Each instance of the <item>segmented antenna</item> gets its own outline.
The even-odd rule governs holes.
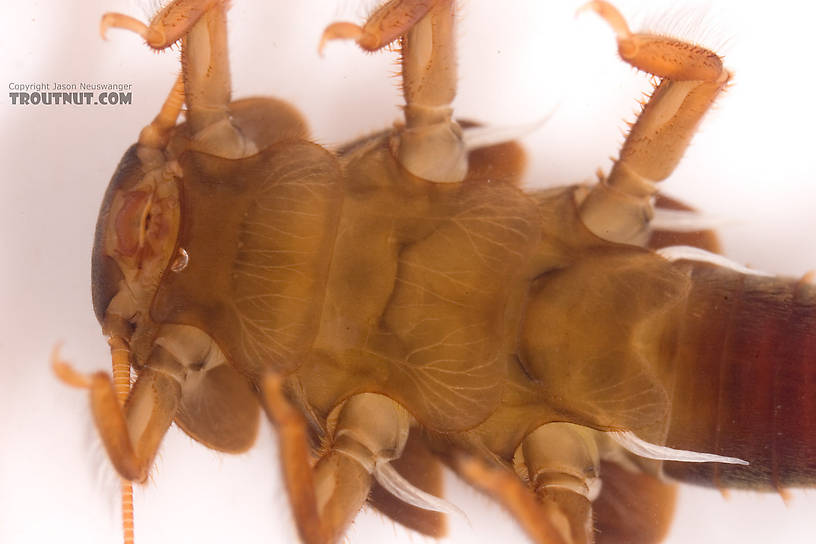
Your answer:
[[[143,128],[139,136],[138,141],[140,145],[155,149],[164,149],[167,145],[171,134],[175,126],[185,100],[183,75],[179,74],[172,88],[159,113],[150,124]]]
[[[130,389],[130,377],[129,348],[125,340],[117,336],[112,336],[109,341],[112,363],[113,382],[119,404],[123,407]],[[121,489],[123,544],[134,544],[134,517],[132,483],[126,479],[120,477]]]

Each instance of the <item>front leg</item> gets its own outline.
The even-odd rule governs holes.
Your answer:
[[[77,372],[66,362],[57,360],[53,364],[54,371],[63,382],[74,387],[89,389],[93,416],[103,444],[113,465],[122,478],[130,481],[145,482],[160,443],[175,416],[181,397],[181,384],[178,374],[184,370],[162,347],[156,346],[151,355],[149,366],[143,369],[130,392],[123,408],[119,404],[114,386],[109,375],[104,372],[98,372],[88,375]]]

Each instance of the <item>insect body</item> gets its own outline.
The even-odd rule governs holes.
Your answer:
[[[702,417],[676,427],[668,415],[696,385],[673,397],[671,384],[684,381],[693,358],[675,346],[703,342],[684,313],[707,316],[717,312],[708,284],[732,294],[747,286],[759,293],[757,304],[780,304],[780,318],[805,324],[793,344],[806,346],[812,334],[812,294],[806,285],[754,279],[732,270],[712,271],[705,265],[677,265],[636,246],[647,242],[651,187],[672,169],[700,116],[730,77],[708,52],[692,49],[690,84],[672,68],[637,134],[649,141],[663,102],[692,102],[690,119],[681,116],[657,155],[634,143],[598,191],[570,188],[528,195],[515,188],[514,148],[491,145],[473,151],[447,107],[455,80],[447,64],[452,4],[390,3],[390,9],[414,9],[404,30],[407,63],[425,61],[431,69],[419,76],[406,69],[408,107],[405,127],[350,144],[335,156],[305,140],[301,120],[287,105],[275,101],[227,102],[222,57],[203,54],[194,44],[209,40],[211,52],[221,53],[224,6],[207,4],[205,18],[193,19],[185,3],[173,4],[161,32],[141,31],[154,47],[183,35],[186,72],[162,111],[121,163],[100,215],[95,262],[95,309],[108,335],[129,345],[131,362],[139,372],[123,422],[101,375],[87,379],[61,367],[65,380],[92,388],[98,426],[117,470],[128,479],[144,480],[163,431],[173,419],[193,437],[218,450],[241,451],[253,442],[259,400],[282,433],[284,472],[302,538],[316,542],[335,539],[365,499],[373,481],[414,506],[444,508],[416,486],[439,490],[437,481],[418,481],[436,466],[431,457],[419,472],[398,464],[436,454],[512,509],[535,540],[589,541],[589,504],[597,496],[600,461],[625,453],[602,433],[626,430],[663,446],[726,454],[757,453],[741,444],[692,444],[702,431],[719,425]],[[729,485],[746,478],[777,487],[809,482],[807,430],[786,432],[798,444],[791,468],[779,466],[775,450],[754,469],[720,469],[704,477]],[[375,14],[373,29],[333,24],[326,37],[352,37],[369,48],[391,41],[388,10]],[[674,51],[678,44],[629,35],[606,3],[592,6],[615,26],[624,58],[638,39]],[[313,489],[302,422],[293,405],[301,409],[327,452],[316,468]],[[420,512],[390,514],[433,535],[438,529],[438,517]],[[789,381],[805,384],[813,365],[804,358]],[[190,111],[186,126],[174,125],[182,97]],[[511,469],[519,470],[539,495],[528,494]],[[478,171],[479,153],[486,155],[491,174]],[[617,324],[604,334],[604,308]],[[421,47],[428,31],[435,37],[430,51]],[[373,501],[386,511],[389,504],[374,491]],[[762,298],[774,291],[790,303]],[[619,440],[637,454],[631,436]],[[114,17],[108,23],[125,27],[127,20]],[[808,411],[800,399],[790,409]],[[644,69],[659,71],[647,57]],[[660,455],[681,455],[664,447]]]

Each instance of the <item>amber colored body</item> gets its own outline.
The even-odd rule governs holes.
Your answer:
[[[115,172],[99,214],[93,259],[94,308],[109,341],[119,377],[134,368],[139,375],[122,409],[105,374],[82,376],[61,362],[54,367],[64,382],[90,389],[95,420],[111,460],[124,480],[145,481],[165,431],[173,421],[208,448],[242,452],[254,443],[261,407],[278,430],[284,479],[301,538],[310,544],[336,542],[366,500],[401,524],[435,537],[445,533],[440,503],[441,461],[506,507],[537,543],[601,541],[659,541],[667,528],[675,498],[665,476],[707,485],[775,490],[816,483],[816,429],[809,419],[815,405],[816,287],[805,282],[762,276],[691,253],[678,258],[651,250],[666,245],[666,236],[651,227],[657,184],[673,171],[702,117],[732,77],[715,53],[674,39],[629,31],[619,12],[603,1],[588,4],[613,27],[622,59],[661,78],[608,176],[594,184],[527,193],[517,186],[525,158],[515,142],[491,142],[469,149],[463,129],[473,126],[451,117],[456,75],[453,37],[455,1],[392,0],[375,12],[364,26],[337,22],[326,29],[322,41],[349,37],[368,50],[402,39],[406,123],[330,151],[308,140],[305,124],[293,107],[274,99],[231,100],[225,36],[225,1],[177,0],[159,13],[149,27],[120,14],[107,14],[102,25],[130,28],[159,50],[181,38],[184,69],[159,115],[142,132]],[[710,232],[685,234],[685,244],[716,250]],[[676,463],[688,453],[720,456],[703,464]],[[618,434],[646,441],[659,453],[641,453]],[[632,521],[615,518],[620,508],[633,508]],[[176,124],[183,102],[188,108],[186,123]],[[679,207],[658,198],[657,208]]]
[[[752,459],[750,467],[670,463],[664,470],[672,477],[707,485],[777,489],[811,484],[816,476],[807,391],[814,372],[806,353],[816,337],[816,289],[802,282],[745,275],[701,264],[669,263],[644,249],[603,241],[584,229],[577,215],[572,187],[527,194],[510,183],[473,180],[441,187],[413,177],[395,163],[381,138],[354,145],[341,159],[345,176],[326,154],[328,173],[317,185],[306,183],[298,153],[322,153],[305,142],[287,141],[259,156],[230,162],[195,154],[184,160],[182,230],[177,244],[195,257],[182,273],[166,273],[150,312],[154,320],[200,327],[222,346],[236,371],[256,383],[263,371],[251,350],[273,349],[235,327],[243,320],[260,322],[276,315],[303,333],[281,355],[269,350],[268,364],[289,373],[289,390],[319,424],[316,433],[325,435],[329,413],[349,397],[364,392],[384,393],[406,407],[428,433],[432,447],[451,442],[470,451],[486,450],[509,463],[526,433],[550,421],[568,421],[602,430],[632,429],[656,444]],[[263,297],[277,297],[275,287],[299,293],[293,306],[271,313]],[[307,275],[292,268],[306,251],[316,259]],[[298,240],[296,260],[279,245],[290,236]],[[256,196],[257,189],[270,193],[269,202],[286,203],[279,213]],[[268,185],[240,189],[234,180],[267,179]],[[278,261],[245,256],[282,253]],[[314,157],[302,159],[319,174]],[[276,238],[255,230],[259,222]],[[300,176],[292,186],[288,167]],[[238,300],[254,301],[245,312]],[[787,341],[773,342],[773,334],[783,334]],[[304,247],[304,232],[315,242]],[[218,213],[218,224],[204,219]],[[240,429],[241,420],[225,423]]]

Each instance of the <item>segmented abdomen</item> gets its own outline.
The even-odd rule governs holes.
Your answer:
[[[692,287],[683,317],[678,325],[673,361],[674,384],[667,384],[672,401],[667,446],[737,457],[750,462],[748,466],[707,463],[665,463],[664,470],[668,476],[685,481],[722,487],[744,487],[774,489],[810,484],[816,481],[816,287],[803,282],[778,278],[740,274],[727,269],[695,264],[692,268]]]

